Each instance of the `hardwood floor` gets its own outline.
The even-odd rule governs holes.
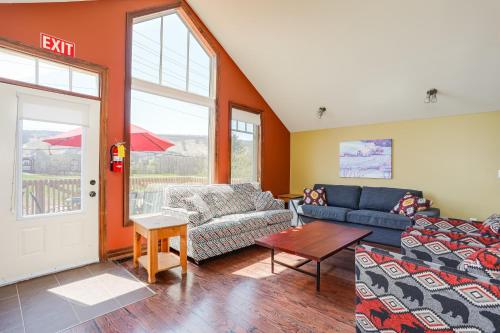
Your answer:
[[[157,274],[157,283],[149,286],[158,294],[154,296],[72,328],[70,332],[212,332],[354,332],[354,255],[352,251],[344,250],[322,262],[322,284],[320,293],[315,292],[315,279],[300,273],[279,266],[275,266],[276,274],[270,274],[270,250],[255,246],[208,261],[200,266],[189,263],[187,276],[183,279],[179,268]],[[143,269],[136,270],[132,268],[132,260],[127,260],[121,264],[143,281],[147,281],[147,272]],[[284,261],[292,263],[300,258],[281,253],[276,256]],[[309,263],[302,267],[314,273],[316,267],[314,263]]]

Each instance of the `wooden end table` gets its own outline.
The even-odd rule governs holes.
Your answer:
[[[282,232],[265,236],[256,240],[255,243],[261,246],[271,249],[271,272],[274,273],[274,264],[278,264],[316,278],[316,290],[320,291],[320,265],[322,261],[344,249],[349,249],[349,246],[360,242],[365,237],[371,234],[371,230],[340,225],[335,224],[323,221],[315,221],[300,227],[292,228]],[[295,265],[290,265],[274,259],[275,250],[281,251],[302,257],[304,260]],[[316,262],[316,274],[302,269],[300,267],[311,261]]]
[[[292,227],[294,224],[297,225],[302,225],[304,224],[298,212],[298,209],[296,205],[293,200],[296,199],[302,198],[304,196],[301,194],[292,194],[288,193],[290,194],[281,194],[277,196],[277,198],[283,200],[285,204],[285,208],[288,209],[290,208],[290,203],[293,208],[293,212],[295,212],[294,219],[296,218],[296,222],[297,223],[292,223]]]
[[[138,217],[132,219],[134,230],[133,253],[133,264],[136,269],[140,263],[148,272],[148,283],[155,283],[156,279],[156,273],[176,267],[182,266],[182,274],[187,273],[187,224],[184,220],[174,217],[157,214],[151,214]],[[169,237],[180,236],[180,247],[179,256],[170,252],[169,245]],[[147,254],[142,256],[141,245],[141,237],[147,238]],[[161,241],[161,252],[158,252],[159,241]]]
[[[286,208],[289,204],[290,200],[291,200],[295,199],[300,198],[304,195],[300,194],[293,194],[287,193],[289,194],[283,194],[277,195],[277,198],[283,200],[286,206],[285,206]]]

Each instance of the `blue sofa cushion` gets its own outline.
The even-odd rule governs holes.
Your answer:
[[[403,230],[412,225],[411,219],[405,216],[396,214],[382,212],[369,210],[358,210],[356,211],[351,211],[347,213],[347,220],[348,222],[379,227],[389,228],[392,229]]]
[[[313,189],[321,188],[321,187],[325,188],[327,201],[327,206],[343,207],[353,209],[358,209],[361,192],[361,187],[359,186],[337,185],[315,184]]]
[[[304,215],[315,218],[320,219],[339,221],[343,222],[346,221],[346,214],[352,209],[340,207],[324,206],[302,205],[301,208]]]
[[[372,210],[383,212],[390,212],[402,197],[408,192],[422,198],[423,194],[421,191],[406,189],[391,188],[381,187],[363,187],[361,193],[359,205],[359,209]]]

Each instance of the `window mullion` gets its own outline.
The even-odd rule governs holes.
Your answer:
[[[191,34],[188,28],[187,33],[187,55],[186,78],[186,91],[189,91],[189,78],[190,60],[190,42]]]
[[[39,85],[39,59],[37,58],[35,58],[35,84]]]
[[[167,97],[181,100],[186,102],[200,105],[208,107],[215,107],[215,100],[204,96],[198,95],[166,86],[135,78],[132,78],[132,89],[134,89],[153,94]]]
[[[69,78],[69,91],[73,91],[73,71],[71,67],[70,67],[68,72]]]
[[[164,44],[163,33],[164,19],[165,18],[161,17],[160,24],[160,51],[159,70],[159,84],[161,85],[163,81],[162,74],[163,76],[163,42]]]

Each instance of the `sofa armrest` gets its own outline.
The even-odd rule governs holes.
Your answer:
[[[280,199],[273,199],[274,201],[277,205],[278,207],[279,205],[280,209],[285,209],[285,204],[284,200]]]
[[[200,213],[198,212],[193,211],[189,211],[183,208],[178,208],[168,207],[164,206],[163,208],[162,206],[162,212],[164,215],[173,216],[181,219],[187,222],[188,223],[188,227],[196,227],[202,225],[204,222]]]
[[[425,210],[421,211],[418,212],[418,214],[430,217],[439,217],[440,215],[440,209],[438,208],[432,207]]]
[[[460,330],[466,322],[483,332],[495,332],[500,300],[500,281],[472,275],[449,267],[414,259],[384,250],[362,245],[356,247],[355,262],[355,286],[356,290],[355,309],[355,319],[358,332],[386,331],[403,332],[428,332],[427,326],[438,321],[450,331]],[[487,300],[488,306],[477,299]]]

